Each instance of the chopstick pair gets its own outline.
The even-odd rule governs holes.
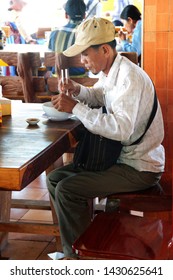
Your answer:
[[[68,83],[69,76],[69,72],[68,69],[61,69],[61,74],[62,84],[63,82],[63,85],[66,78],[66,83]],[[68,89],[66,93],[68,96]],[[64,73],[65,70],[65,75]]]

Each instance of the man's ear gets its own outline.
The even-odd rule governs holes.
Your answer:
[[[108,44],[104,44],[102,46],[103,52],[106,56],[107,55],[110,53],[110,46]]]

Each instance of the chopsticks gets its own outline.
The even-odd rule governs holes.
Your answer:
[[[61,69],[61,77],[63,85],[66,79],[66,82],[68,85],[69,73],[68,69]],[[67,89],[66,95],[68,95],[68,91]]]

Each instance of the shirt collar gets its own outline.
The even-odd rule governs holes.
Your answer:
[[[113,63],[107,76],[102,72],[102,77],[104,77],[105,81],[105,88],[108,89],[112,88],[114,85],[115,84],[111,82],[114,81],[116,81],[116,78],[118,74],[121,61],[122,61],[122,57],[118,52],[117,55]]]

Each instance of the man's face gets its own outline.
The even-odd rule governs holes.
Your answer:
[[[103,45],[99,47],[95,49],[95,48],[90,47],[81,53],[81,61],[89,71],[90,71],[94,74],[97,74],[101,71],[105,72],[104,71],[106,67],[106,64],[107,60],[103,50]]]
[[[19,0],[11,0],[10,3],[10,9],[13,10],[17,11],[21,11],[24,5],[24,2]]]

